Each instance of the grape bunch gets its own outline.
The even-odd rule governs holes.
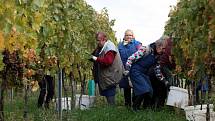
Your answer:
[[[3,72],[5,77],[4,77],[8,83],[9,85],[10,86],[22,86],[23,71],[23,66],[22,61],[19,57],[18,51],[10,52],[8,50],[4,50],[3,53],[3,62],[5,65]]]

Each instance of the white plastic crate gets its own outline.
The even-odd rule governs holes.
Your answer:
[[[206,121],[206,111],[200,110],[196,111],[194,113],[194,121]],[[210,112],[210,121],[215,121],[215,112]],[[191,120],[190,119],[190,121],[191,121]]]

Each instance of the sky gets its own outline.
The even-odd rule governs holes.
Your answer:
[[[171,6],[173,6],[177,4],[177,0],[86,0],[86,2],[92,6],[96,11],[100,12],[103,7],[107,8],[110,19],[114,19],[116,20],[115,24],[113,28],[116,32],[116,36],[118,40],[119,41],[123,39],[124,33],[126,29],[132,29],[134,33],[136,40],[141,41],[143,45],[147,45],[155,41],[161,37],[164,31],[164,27],[168,18],[169,20],[168,15],[171,8]]]

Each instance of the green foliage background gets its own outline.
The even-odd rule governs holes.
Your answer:
[[[177,4],[177,6],[173,7],[169,14],[170,18],[165,27],[165,33],[173,37],[174,47],[173,52],[176,58],[177,65],[181,65],[184,75],[187,76],[187,72],[192,69],[194,73],[192,79],[198,80],[206,73],[214,75],[215,71],[214,72],[215,58],[215,0],[180,0]]]
[[[101,31],[106,32],[109,38],[116,43],[115,33],[112,28],[114,24],[115,20],[109,20],[108,11],[105,9],[98,13],[89,5],[83,0],[0,0],[0,31],[3,37],[0,37],[0,42],[4,43],[5,46],[0,46],[0,50],[1,52],[5,49],[9,50],[11,53],[19,49],[19,56],[22,57],[24,53],[27,49],[32,49],[36,50],[36,55],[40,63],[32,64],[30,65],[38,65],[34,66],[34,70],[43,67],[46,71],[49,70],[54,74],[60,68],[64,68],[68,74],[72,69],[76,73],[77,71],[76,64],[80,64],[83,69],[87,70],[91,70],[87,58],[88,57],[87,53],[91,53],[96,46],[96,42],[95,37],[96,32]],[[51,66],[47,64],[47,60],[51,57],[57,57],[58,64]],[[4,65],[2,61],[0,61],[1,70],[3,69]],[[2,54],[0,54],[0,60],[2,60]],[[83,71],[88,73],[90,71]]]

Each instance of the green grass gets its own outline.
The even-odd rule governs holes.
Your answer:
[[[184,114],[179,110],[175,109],[169,109],[168,107],[155,111],[148,109],[142,110],[138,112],[134,112],[130,109],[125,108],[123,105],[123,99],[122,95],[119,94],[115,97],[117,97],[117,105],[116,107],[112,107],[106,106],[105,98],[99,97],[97,100],[96,106],[88,110],[81,110],[63,111],[63,121],[186,121]],[[59,121],[58,114],[56,110],[55,111],[54,103],[52,102],[49,110],[42,109],[38,109],[37,106],[37,101],[38,93],[31,93],[29,98],[28,105],[28,121]],[[13,101],[5,101],[5,120],[8,121],[23,121],[23,117],[24,105],[23,97],[19,95],[15,97]],[[5,100],[8,100],[7,96]]]
[[[186,121],[185,116],[180,113],[176,114],[175,111],[172,111],[168,109],[165,109],[154,111],[150,109],[146,109],[138,112],[134,112],[131,110],[124,107],[119,106],[117,107],[99,107],[93,108],[89,110],[83,111],[79,110],[73,113],[74,115],[74,119],[76,119],[78,121]]]

